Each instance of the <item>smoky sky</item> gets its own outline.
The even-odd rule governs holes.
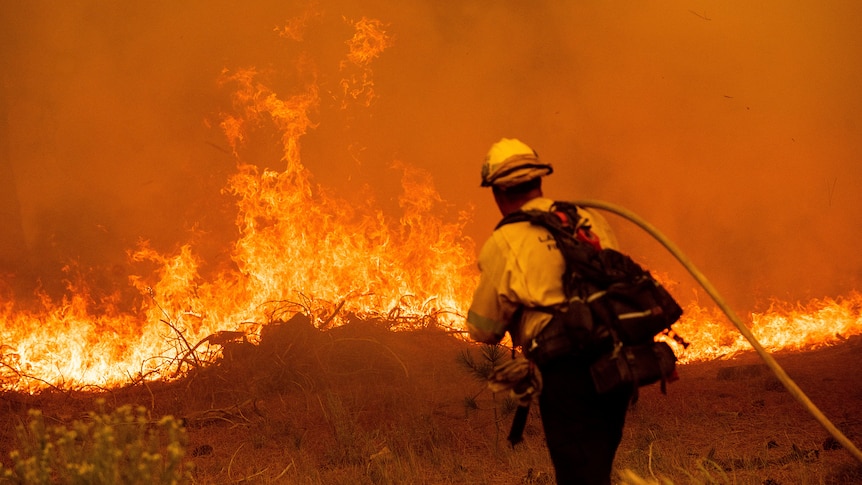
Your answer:
[[[221,192],[236,163],[217,127],[218,114],[228,106],[229,93],[218,81],[222,71],[254,66],[262,72],[282,73],[274,89],[290,94],[302,59],[334,74],[352,31],[345,19],[376,18],[384,24],[393,44],[372,63],[375,98],[370,108],[348,112],[335,109],[338,79],[321,75],[322,105],[313,116],[317,124],[302,140],[302,158],[317,182],[348,198],[369,187],[384,208],[395,206],[400,188],[394,160],[429,170],[447,207],[474,213],[465,233],[480,245],[500,217],[489,193],[479,187],[479,168],[490,145],[502,137],[520,138],[556,167],[544,184],[547,196],[568,199],[594,198],[617,203],[641,215],[671,238],[734,305],[748,310],[775,298],[785,301],[844,295],[860,286],[862,258],[858,240],[862,226],[862,36],[857,29],[862,7],[858,2],[710,1],[630,2],[626,1],[358,2],[94,2],[12,1],[4,4],[0,18],[0,266],[8,285],[26,285],[37,280],[49,288],[66,262],[108,268],[105,278],[121,281],[126,252],[142,239],[167,252],[194,234],[206,256],[227,253],[234,231],[231,199]],[[678,283],[679,296],[700,298],[682,267],[635,226],[610,215],[624,247],[651,268]],[[313,10],[302,43],[278,36],[277,28]],[[278,169],[278,148],[260,147],[260,165]]]

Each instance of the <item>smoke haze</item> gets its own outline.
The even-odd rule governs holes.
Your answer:
[[[396,210],[401,181],[390,165],[397,160],[428,170],[451,210],[474,209],[466,234],[481,244],[500,217],[489,193],[479,187],[479,166],[489,146],[502,137],[518,137],[556,167],[544,185],[547,196],[569,199],[595,198],[618,203],[642,215],[671,238],[736,306],[749,310],[773,297],[787,301],[842,295],[860,286],[862,261],[858,240],[862,226],[862,36],[858,28],[862,4],[853,1],[817,2],[748,1],[588,2],[442,2],[413,0],[404,2],[210,2],[6,2],[0,23],[0,268],[13,286],[53,285],[67,261],[107,268],[121,283],[126,251],[143,238],[160,250],[170,250],[196,233],[210,254],[225,253],[234,234],[232,201],[221,192],[236,163],[216,122],[228,103],[228,91],[218,83],[222,71],[250,67],[280,74],[278,88],[290,93],[307,64],[335,72],[352,30],[344,19],[375,18],[383,22],[394,44],[372,63],[375,99],[367,110],[338,110],[339,79],[320,75],[323,104],[313,116],[318,125],[302,141],[302,158],[317,182],[347,196],[370,188],[383,206]],[[691,279],[657,244],[622,219],[610,216],[626,249],[689,292]],[[301,43],[278,35],[279,27],[312,11]],[[279,167],[279,149],[257,148],[260,166]]]

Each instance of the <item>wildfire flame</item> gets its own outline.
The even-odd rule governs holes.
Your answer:
[[[383,29],[384,25],[379,20],[363,18],[358,21],[351,22],[355,29],[355,34],[347,43],[349,50],[345,61],[340,64],[343,72],[350,72],[350,74],[342,80],[342,88],[344,92],[345,104],[349,98],[357,101],[362,100],[365,105],[369,106],[374,98],[372,70],[370,68],[370,62],[377,58],[383,51],[391,45],[392,41]]]
[[[398,161],[391,166],[401,174],[400,218],[385,215],[370,196],[359,202],[344,200],[314,182],[311,173],[302,162],[300,141],[314,127],[313,114],[321,105],[320,87],[314,75],[293,94],[284,96],[268,84],[266,77],[253,68],[223,71],[221,84],[231,90],[232,110],[220,116],[219,126],[236,159],[236,169],[223,190],[235,199],[237,235],[227,265],[218,272],[201,272],[205,263],[191,242],[168,254],[158,252],[144,242],[130,252],[131,262],[156,270],[128,278],[142,297],[133,309],[123,309],[117,295],[96,298],[85,280],[70,279],[67,296],[56,302],[40,292],[38,309],[27,308],[6,297],[0,307],[0,387],[20,391],[34,391],[47,387],[117,386],[144,379],[167,379],[191,365],[211,359],[220,350],[214,335],[242,336],[253,341],[266,323],[285,320],[297,312],[308,314],[317,327],[340,325],[350,318],[382,319],[398,330],[433,324],[460,330],[477,278],[474,243],[462,233],[471,216],[466,210],[450,216],[428,173]],[[754,332],[768,350],[805,348],[862,333],[862,295],[853,293],[844,299],[814,301],[800,308],[777,304],[767,313],[750,315]],[[365,19],[347,22],[356,29],[341,65],[343,105],[369,106],[375,97],[370,65],[392,42],[380,21]],[[722,315],[692,304],[676,330],[693,344],[685,353],[682,362],[726,357],[749,348]],[[274,130],[279,136],[283,170],[261,169],[255,160],[245,160],[246,145],[256,130]],[[283,38],[298,41],[313,15],[307,14],[275,32]]]
[[[768,351],[787,350],[809,350],[841,342],[853,336],[862,334],[862,293],[854,291],[844,297],[815,299],[804,305],[800,304],[793,305],[776,300],[767,311],[751,313],[746,323],[759,343]],[[693,304],[686,307],[683,318],[673,327],[679,334],[694,344],[682,353],[681,363],[731,357],[743,351],[752,349],[750,343],[734,328],[725,315],[716,309],[706,308]]]
[[[359,202],[343,200],[312,182],[312,173],[301,163],[300,139],[315,126],[310,117],[320,104],[319,86],[312,80],[297,93],[284,97],[267,85],[255,68],[225,71],[220,82],[232,90],[233,112],[222,114],[220,126],[237,160],[237,169],[224,190],[236,199],[238,237],[231,250],[231,267],[205,280],[200,273],[203,262],[192,244],[185,244],[174,254],[160,254],[144,242],[131,253],[131,261],[157,268],[150,276],[130,275],[131,283],[146,297],[138,312],[122,312],[114,305],[99,303],[102,313],[96,314],[86,284],[69,288],[71,296],[58,303],[43,296],[40,312],[20,311],[8,300],[3,307],[3,340],[4,386],[19,389],[35,389],[47,384],[64,386],[87,385],[112,386],[143,378],[165,378],[210,345],[196,345],[214,333],[237,329],[253,340],[262,325],[303,311],[319,327],[342,324],[349,317],[386,319],[395,329],[432,324],[458,327],[476,277],[472,242],[461,234],[470,214],[462,211],[447,223],[444,205],[428,173],[398,161],[391,166],[401,174],[404,191],[399,200],[400,218],[387,217],[369,197]],[[348,43],[347,61],[339,68],[350,75],[343,83],[345,98],[366,106],[374,98],[369,65],[390,43],[379,21],[363,19],[352,23],[357,32]],[[251,131],[273,129],[279,134],[284,170],[261,169],[243,159],[243,148]],[[280,32],[283,37],[298,38],[299,22]]]

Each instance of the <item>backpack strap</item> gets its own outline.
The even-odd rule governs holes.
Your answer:
[[[600,240],[596,234],[591,231],[591,225],[579,214],[579,207],[574,204],[563,201],[555,201],[550,210],[559,217],[563,226],[571,231],[578,240],[592,246],[598,251],[602,249]]]
[[[518,222],[526,222],[543,227],[554,237],[556,243],[564,257],[566,267],[563,282],[564,292],[568,298],[586,295],[575,295],[575,286],[574,278],[582,276],[591,281],[602,281],[606,280],[606,274],[598,254],[601,250],[601,246],[597,237],[591,232],[589,227],[578,213],[578,207],[574,204],[562,201],[555,201],[549,211],[537,210],[519,210],[506,215],[497,225],[495,230],[507,224]]]
[[[579,215],[577,206],[568,202],[558,201],[554,201],[549,211],[544,211],[536,209],[526,210],[517,210],[507,215],[499,221],[495,228],[496,229],[508,224],[519,222],[529,222],[536,223],[538,219],[543,219],[547,218],[547,214],[554,214],[557,219],[554,224],[566,229],[570,233],[574,233],[576,228],[583,226],[589,229],[589,226],[584,226],[581,216]]]

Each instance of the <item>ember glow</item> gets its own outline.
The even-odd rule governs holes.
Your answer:
[[[541,42],[560,42],[547,19],[560,19],[564,31],[587,32],[588,25],[572,30],[569,20],[590,18],[578,12],[550,12],[558,6],[544,5],[549,15],[512,23],[524,30],[498,29],[503,13],[473,16],[468,8],[458,14],[485,27],[477,30],[455,28],[443,21],[434,35],[427,22],[391,34],[398,21],[338,15],[338,25],[319,51],[338,54],[335,63],[316,58],[317,51],[300,48],[327,14],[310,7],[272,29],[271,36],[285,45],[278,58],[249,66],[227,62],[206,81],[217,87],[219,98],[197,115],[212,136],[205,144],[211,158],[222,157],[204,169],[189,170],[197,177],[226,175],[216,182],[232,212],[217,226],[230,228],[228,238],[195,221],[176,245],[146,239],[127,245],[128,266],[89,268],[92,257],[63,267],[62,295],[39,286],[31,300],[11,290],[25,276],[0,274],[0,389],[34,391],[53,385],[60,388],[114,387],[146,379],[172,379],[219,356],[220,342],[231,338],[257,339],[263,325],[307,313],[319,328],[338,326],[352,319],[383,320],[395,330],[437,325],[459,332],[477,277],[475,236],[486,237],[497,216],[488,193],[474,216],[471,201],[449,201],[437,184],[444,180],[455,192],[478,185],[478,166],[487,145],[502,136],[520,136],[543,148],[560,168],[548,194],[605,199],[629,206],[632,194],[648,194],[631,207],[671,233],[723,291],[745,292],[756,284],[760,291],[770,291],[760,270],[780,278],[781,287],[828,281],[826,294],[848,287],[852,271],[833,278],[836,264],[827,257],[856,239],[853,226],[840,218],[839,208],[856,207],[852,185],[857,172],[838,163],[854,149],[831,140],[830,171],[819,180],[800,169],[805,187],[827,187],[828,200],[806,192],[806,203],[795,206],[780,197],[794,184],[776,184],[779,198],[757,191],[757,198],[741,194],[742,182],[767,178],[755,170],[753,177],[729,176],[736,185],[714,183],[712,179],[728,157],[746,161],[747,150],[760,150],[757,141],[727,142],[753,127],[772,126],[773,97],[757,98],[759,82],[721,82],[716,73],[747,70],[702,66],[699,76],[716,84],[676,94],[685,84],[672,75],[678,67],[649,51],[636,35],[630,45],[580,57],[584,61],[598,58],[570,83],[558,70],[534,78],[554,81],[534,86],[534,79],[511,76],[510,66],[526,65],[533,72],[544,67],[515,61],[524,43],[488,70],[476,67],[485,53],[461,47],[476,34],[476,50],[496,34],[507,40],[532,38],[525,30],[535,21],[537,49]],[[806,303],[775,302],[766,310],[741,315],[767,350],[800,350],[829,345],[862,333],[862,295],[854,291],[842,297],[817,298]],[[691,345],[683,354],[683,362],[727,358],[750,348],[724,316],[708,301],[687,302],[688,289],[672,288],[684,305],[686,314],[675,328]],[[634,32],[629,26],[649,14],[668,19],[690,38],[713,42],[713,32],[723,33],[727,19],[748,20],[719,11],[708,20],[683,8],[669,18],[663,10],[622,17],[597,11],[597,28]],[[352,163],[354,175],[378,142],[422,147],[381,152],[406,153],[387,160],[389,177],[398,179],[397,195],[380,197],[380,187],[348,178],[338,188],[318,181]],[[766,142],[771,158],[754,153],[756,161],[827,154],[801,135],[806,128],[787,121],[774,133],[755,133]],[[619,86],[619,72],[601,78],[607,67],[602,59],[619,59],[619,66],[650,78],[638,80],[651,96],[638,97]],[[792,215],[743,225],[739,215],[768,213],[748,209],[752,201],[797,209]],[[813,200],[821,210],[823,231],[789,238],[785,229],[808,215]],[[375,68],[413,31],[420,39],[398,55],[410,61],[404,70]],[[690,111],[704,110],[703,120],[726,116],[725,133],[704,142],[699,137],[712,130],[689,121]],[[104,105],[121,105],[127,120],[144,110],[123,88]],[[659,194],[631,182],[652,178],[658,170],[686,183],[667,184]],[[781,261],[798,255],[822,254],[820,266],[830,271],[811,271]],[[90,160],[87,149],[74,145],[68,153],[84,156],[83,165],[101,167],[104,172],[107,158],[101,151]],[[550,101],[528,102],[527,94],[553,93],[555,81],[565,86]],[[683,125],[672,130],[641,121],[664,116]],[[434,58],[423,65],[421,53],[433,45],[452,58]],[[156,115],[160,138],[139,143],[149,151],[169,137]],[[661,255],[648,255],[663,271],[683,271]],[[371,115],[386,108],[391,117],[362,131]],[[10,146],[13,156],[39,145],[41,139]],[[603,162],[567,167],[563,155]],[[699,49],[697,42],[667,41],[669,48]],[[351,160],[320,160],[322,154],[351,153]],[[58,130],[55,143],[86,138],[76,131],[66,137]],[[113,236],[116,226],[96,224],[97,235]],[[434,163],[414,163],[413,154],[427,151]],[[57,32],[78,32],[78,23],[58,24]],[[9,131],[23,137],[32,130],[10,123]],[[90,77],[67,80],[79,89],[90,85]],[[733,52],[715,58],[753,63]],[[72,103],[65,110],[76,113],[98,113]],[[589,42],[573,42],[565,48],[577,54]],[[198,17],[180,8],[164,17]],[[573,118],[546,129],[557,114]],[[81,245],[93,254],[100,248],[85,238]],[[157,185],[145,176],[128,186]],[[147,204],[136,200],[136,214],[146,214]],[[532,108],[547,110],[552,104],[561,111],[532,114]],[[641,35],[653,35],[653,25],[644,22]],[[43,197],[61,191],[47,182]],[[703,165],[686,165],[678,160],[700,158]],[[206,171],[227,158],[228,169]],[[628,173],[623,183],[605,174]],[[708,201],[706,210],[694,204],[699,196]],[[500,100],[520,99],[516,110]],[[51,236],[35,248],[53,248]],[[60,67],[78,75],[72,61]],[[810,70],[828,82],[827,70]],[[659,59],[657,66],[642,64],[644,58]],[[806,252],[808,240],[823,250]],[[670,113],[679,104],[697,107]],[[28,111],[7,100],[19,115]],[[80,72],[100,72],[85,63]],[[761,231],[738,231],[738,227],[759,227]],[[112,146],[104,135],[95,144]],[[189,116],[190,104],[182,104],[182,114]],[[852,267],[859,256],[844,256]],[[511,82],[517,96],[503,90]],[[780,24],[781,17],[759,17]],[[666,99],[652,93],[666,88]],[[721,238],[720,250],[708,251]],[[56,32],[48,19],[44,29]]]

